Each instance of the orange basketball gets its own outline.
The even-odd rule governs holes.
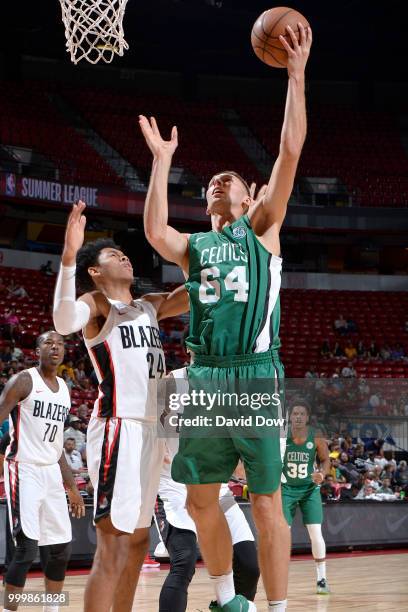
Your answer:
[[[298,25],[299,21],[305,27],[309,26],[307,19],[300,13],[293,9],[286,7],[277,7],[263,12],[256,21],[253,27],[251,37],[251,41],[254,51],[258,58],[270,66],[280,68],[285,68],[287,64],[287,53],[282,44],[279,38],[280,35],[284,36],[288,43],[291,44],[291,39],[286,29],[287,24],[291,27],[299,40],[300,35]]]

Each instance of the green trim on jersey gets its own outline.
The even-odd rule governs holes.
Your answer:
[[[189,239],[189,277],[185,285],[190,297],[190,332],[185,344],[197,355],[216,355],[220,356],[246,354],[276,350],[280,347],[279,333],[280,315],[279,293],[281,281],[281,270],[282,260],[268,252],[255,235],[247,214],[219,232],[214,231],[192,234]]]
[[[289,430],[286,446],[283,468],[284,481],[286,485],[294,487],[306,487],[314,483],[311,477],[314,470],[316,455],[315,432],[312,428],[308,428],[307,438],[303,444],[295,444],[292,437],[291,430]]]

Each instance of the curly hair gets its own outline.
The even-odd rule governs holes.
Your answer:
[[[116,244],[112,239],[104,238],[101,238],[87,243],[78,251],[76,261],[76,282],[78,292],[82,294],[95,289],[94,283],[88,271],[88,268],[97,265],[100,252],[106,248],[110,248],[120,250],[121,247]]]

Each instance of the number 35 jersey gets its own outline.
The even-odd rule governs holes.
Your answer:
[[[310,485],[313,481],[311,477],[314,471],[316,456],[315,433],[312,428],[309,427],[307,437],[303,444],[295,444],[290,431],[287,438],[282,474],[282,482],[286,485],[298,487]]]
[[[84,338],[99,383],[98,396],[95,402],[92,416],[104,418],[118,417],[153,422],[157,420],[157,379],[165,376],[165,361],[155,309],[147,300],[139,299],[129,305],[113,300],[109,300],[111,304],[110,312],[99,334],[91,339]]]
[[[63,449],[63,440],[64,424],[70,410],[71,402],[68,387],[62,378],[56,377],[60,388],[54,393],[47,385],[35,367],[27,370],[32,379],[32,389],[30,394],[13,409],[9,416],[11,440],[6,452],[6,460],[39,465],[50,465],[59,462]]]
[[[190,298],[190,334],[186,342],[189,348],[196,354],[222,356],[265,352],[270,349],[277,349],[280,345],[279,336],[280,310],[279,294],[281,283],[282,259],[268,252],[258,240],[250,224],[249,218],[245,215],[219,233],[214,231],[194,234],[189,237],[189,276],[186,285]]]

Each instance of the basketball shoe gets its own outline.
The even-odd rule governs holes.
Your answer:
[[[317,582],[317,594],[326,595],[331,593],[327,580],[324,578]]]

